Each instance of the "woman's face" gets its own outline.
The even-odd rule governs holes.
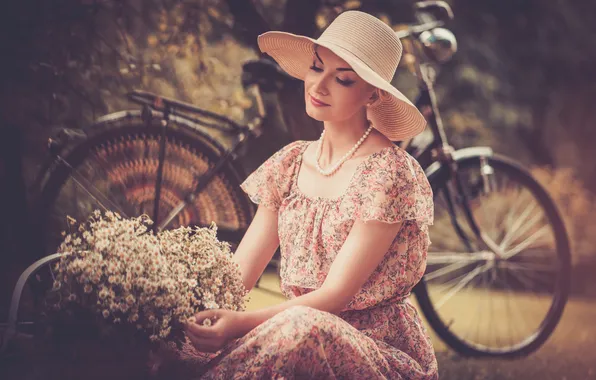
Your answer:
[[[309,116],[320,121],[337,122],[347,120],[363,109],[371,100],[375,87],[361,79],[345,61],[326,48],[318,46],[313,57],[313,62],[304,79],[306,111]]]

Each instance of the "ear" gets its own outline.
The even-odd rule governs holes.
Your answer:
[[[381,91],[377,88],[375,88],[372,93],[367,103],[367,106],[371,106],[375,104],[380,98],[380,94],[379,91]]]

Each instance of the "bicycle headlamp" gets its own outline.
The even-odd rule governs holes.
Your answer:
[[[450,30],[443,28],[434,28],[434,29],[421,33],[418,40],[422,43],[426,55],[431,59],[440,63],[443,63],[447,61],[454,55],[457,50],[457,42],[455,36]]]

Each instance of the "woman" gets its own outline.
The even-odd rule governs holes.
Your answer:
[[[271,56],[291,75],[304,80],[307,115],[324,122],[324,130],[318,141],[297,141],[282,148],[246,179],[241,188],[260,206],[235,255],[248,290],[252,288],[276,250],[280,245],[282,290],[289,300],[281,304],[257,311],[243,312],[212,310],[198,313],[195,324],[187,325],[186,333],[194,348],[185,350],[201,364],[207,378],[347,378],[438,379],[436,361],[430,340],[415,309],[408,301],[409,292],[425,272],[429,225],[433,217],[432,192],[420,166],[412,157],[391,142],[410,138],[424,130],[425,120],[415,107],[390,83],[400,59],[402,47],[391,28],[373,16],[358,11],[349,11],[339,15],[318,40],[280,32],[265,32],[258,40],[261,50]],[[216,320],[210,327],[201,325],[205,317]]]

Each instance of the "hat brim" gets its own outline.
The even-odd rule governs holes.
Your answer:
[[[387,92],[390,96],[382,97],[380,101],[368,108],[368,116],[374,127],[382,133],[392,141],[402,141],[414,137],[423,131],[427,123],[425,118],[406,96],[359,59],[354,54],[335,44],[285,32],[271,31],[258,36],[258,44],[261,51],[271,56],[286,73],[303,81],[312,63],[315,44],[326,48],[347,62],[359,77],[371,85]]]

